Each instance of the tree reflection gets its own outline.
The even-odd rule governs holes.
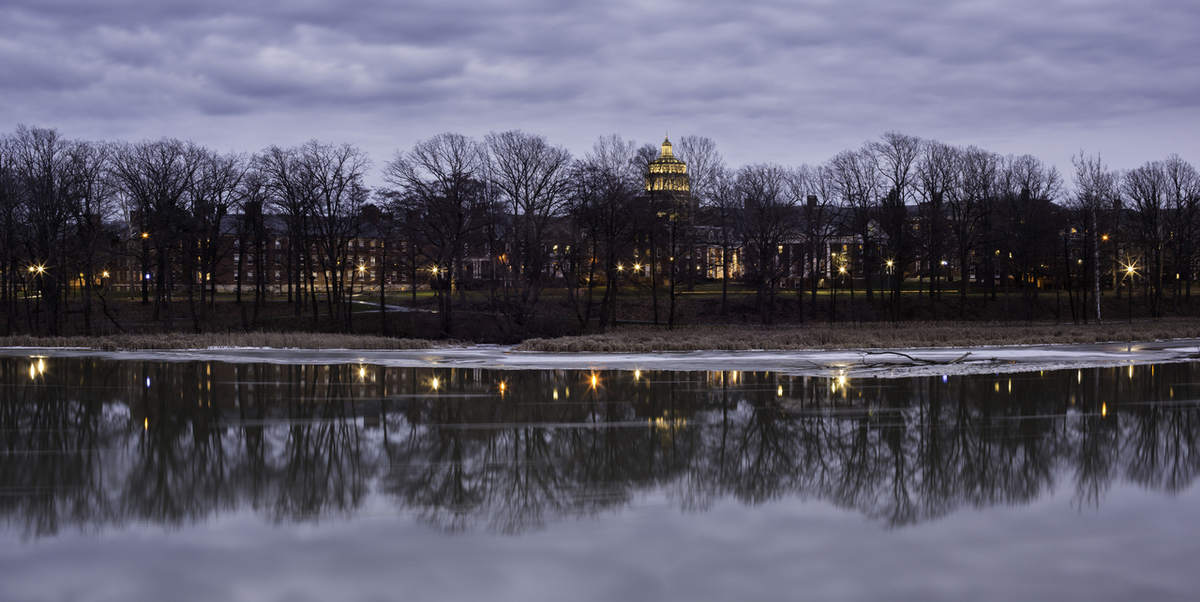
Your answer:
[[[177,528],[223,513],[251,511],[273,522],[306,522],[361,513],[370,498],[449,532],[480,527],[511,535],[631,506],[640,497],[662,491],[681,508],[703,511],[722,498],[754,505],[783,498],[823,500],[892,527],[936,519],[965,507],[1026,504],[1053,491],[1057,480],[1068,482],[1074,506],[1096,508],[1117,481],[1172,495],[1191,487],[1200,466],[1196,367],[1190,364],[1005,376],[852,380],[741,373],[658,373],[393,369],[352,365],[237,365],[202,362],[121,362],[84,358],[1,358],[0,368],[7,399],[0,406],[0,519],[27,538],[53,536],[68,527],[90,532],[135,521]]]

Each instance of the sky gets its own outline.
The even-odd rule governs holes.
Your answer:
[[[311,139],[356,145],[369,153],[378,170],[396,153],[439,133],[456,132],[479,138],[490,132],[523,129],[582,156],[599,136],[615,133],[644,144],[687,135],[709,136],[732,167],[750,163],[815,164],[892,131],[1010,154],[1033,154],[1063,171],[1069,184],[1072,154],[1099,154],[1112,169],[1130,168],[1174,154],[1200,165],[1200,4],[1173,0],[1039,0],[898,2],[891,0],[674,1],[486,0],[303,0],[246,2],[239,0],[6,0],[0,4],[0,132],[10,132],[19,124],[56,128],[68,138],[127,140],[167,137],[191,140],[218,150],[253,152],[273,144],[292,146]]]

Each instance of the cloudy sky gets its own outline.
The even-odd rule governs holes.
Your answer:
[[[254,151],[270,144],[293,145],[309,139],[356,144],[369,152],[377,166],[417,141],[448,130],[480,137],[488,132],[522,128],[582,154],[598,136],[614,133],[645,143],[692,134],[710,136],[732,166],[753,162],[818,163],[890,130],[1008,153],[1031,153],[1063,168],[1077,151],[1100,152],[1112,168],[1132,167],[1174,153],[1200,164],[1200,4],[1175,0],[1029,0],[897,2],[893,0],[674,1],[488,0],[263,0],[6,0],[0,4],[0,131],[9,132],[18,124],[55,127],[68,137],[129,140],[167,136],[190,139],[220,150]]]

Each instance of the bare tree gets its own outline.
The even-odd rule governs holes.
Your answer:
[[[18,297],[17,293],[20,283],[20,267],[19,234],[23,220],[24,205],[18,170],[15,142],[11,136],[0,136],[0,272],[2,276],[0,283],[0,305],[4,314],[4,335],[12,335],[17,327]]]
[[[286,262],[288,301],[293,304],[294,315],[298,317],[304,309],[305,289],[312,293],[314,285],[312,274],[315,270],[312,260],[310,227],[313,211],[313,198],[309,191],[309,184],[306,180],[307,173],[302,167],[299,149],[270,146],[255,157],[254,168],[263,174],[266,184],[267,199],[272,212],[282,217],[287,231],[288,245]],[[313,295],[314,327],[316,319],[315,293]],[[239,277],[243,271],[243,265],[238,265]]]
[[[829,169],[843,209],[842,213],[843,227],[857,236],[861,245],[861,251],[855,259],[861,264],[866,283],[867,299],[873,301],[873,290],[871,279],[877,241],[874,224],[878,217],[878,197],[882,184],[872,156],[866,149],[858,151],[843,151],[829,161]],[[853,261],[843,258],[842,264],[850,266],[851,284],[854,276]],[[851,303],[853,308],[853,286],[851,285]]]
[[[17,165],[17,172],[24,198],[24,218],[27,229],[23,238],[33,286],[37,290],[38,312],[32,321],[36,332],[44,322],[47,332],[52,335],[61,334],[64,311],[63,290],[67,284],[68,264],[65,250],[71,214],[67,165],[67,155],[69,144],[56,130],[19,126],[11,142]]]
[[[1085,157],[1082,152],[1071,159],[1075,167],[1074,190],[1070,200],[1071,207],[1075,210],[1082,222],[1085,245],[1084,254],[1085,270],[1091,277],[1095,316],[1098,323],[1102,320],[1100,301],[1100,261],[1099,254],[1100,224],[1104,214],[1111,210],[1118,198],[1119,174],[1109,171],[1099,155]],[[1083,321],[1087,321],[1086,310]]]
[[[171,294],[175,285],[173,268],[180,257],[181,226],[187,222],[185,198],[193,186],[195,175],[206,157],[205,150],[193,143],[170,139],[119,145],[113,167],[113,173],[120,191],[132,200],[147,240],[154,247],[156,254],[154,320],[162,320],[164,328],[170,329],[172,320]]]
[[[1124,197],[1130,201],[1133,216],[1127,226],[1132,240],[1141,250],[1140,266],[1143,270],[1149,292],[1149,307],[1152,317],[1161,317],[1161,311],[1164,264],[1167,242],[1172,228],[1168,225],[1170,183],[1165,167],[1162,162],[1152,161],[1140,167],[1126,171],[1121,178],[1120,188]],[[1127,260],[1127,264],[1132,266],[1132,262]]]
[[[994,250],[988,246],[998,174],[1002,161],[999,155],[972,146],[957,151],[957,157],[954,184],[946,189],[948,196],[946,206],[950,236],[958,263],[961,278],[959,285],[959,318],[965,318],[972,255],[980,255],[975,272],[977,284],[982,281],[989,290],[994,282]]]
[[[357,239],[362,216],[362,210],[368,195],[363,179],[371,163],[365,152],[349,144],[334,145],[313,140],[306,143],[298,149],[299,166],[311,200],[314,238],[318,263],[325,275],[325,296],[330,315],[335,322],[342,322],[348,330],[352,327],[352,302],[353,282],[363,270],[355,262],[357,251],[349,247]]]
[[[923,145],[920,138],[892,131],[885,133],[880,140],[869,143],[867,147],[887,191],[881,198],[879,213],[879,224],[887,239],[888,257],[884,260],[892,265],[891,292],[891,311],[893,321],[899,318],[901,294],[905,266],[914,259],[915,247],[909,221],[908,203],[915,197],[915,185],[918,174],[918,163]]]
[[[1024,304],[1026,320],[1033,320],[1036,303],[1039,277],[1047,275],[1045,267],[1053,263],[1056,252],[1056,235],[1060,228],[1054,203],[1061,194],[1062,182],[1057,169],[1030,155],[1005,158],[999,181],[999,219],[996,224],[999,234],[1001,257],[1004,266],[1006,296],[1005,319],[1008,315],[1007,294],[1010,279],[1020,284]]]
[[[237,270],[235,277],[235,302],[241,304],[244,259],[247,254],[253,257],[253,261],[244,262],[259,266],[260,270],[266,270],[267,256],[266,249],[272,233],[267,221],[267,208],[271,198],[270,182],[266,173],[254,167],[249,167],[241,181],[236,198],[241,218],[235,223],[236,243],[234,248]],[[244,326],[248,327],[257,324],[259,312],[265,306],[267,278],[263,277],[254,282],[254,297],[252,318],[244,320]],[[251,165],[258,163],[256,158],[251,160]],[[277,254],[276,261],[280,261]]]
[[[714,180],[711,194],[704,214],[706,218],[705,228],[715,240],[720,249],[719,264],[722,288],[721,301],[721,315],[728,313],[728,287],[738,256],[738,233],[735,218],[738,212],[738,198],[736,182],[736,173],[727,168],[719,172]]]
[[[622,262],[634,240],[640,176],[634,169],[634,146],[632,142],[626,142],[615,134],[596,141],[591,152],[573,166],[571,179],[570,214],[578,223],[583,235],[574,243],[577,249],[585,245],[589,247],[584,268],[587,272],[585,279],[587,289],[582,311],[576,311],[585,329],[590,319],[593,290],[596,282],[602,280],[605,287],[599,310],[598,329],[603,332],[616,320],[617,295],[625,267]]]
[[[957,148],[937,141],[930,140],[923,143],[917,173],[922,199],[920,206],[922,229],[921,235],[929,277],[929,294],[930,316],[937,319],[937,304],[941,296],[940,283],[942,259],[946,254],[949,225],[947,211],[948,197],[953,197],[959,180],[960,154]],[[958,265],[961,282],[965,283],[967,276],[965,261]],[[960,319],[962,309],[960,304]]]
[[[507,277],[499,280],[501,287],[493,287],[494,301],[504,309],[502,313],[520,327],[526,325],[535,312],[548,267],[547,238],[552,221],[560,216],[569,182],[571,155],[565,148],[552,146],[542,137],[515,130],[501,133],[490,133],[485,140],[489,158],[488,173],[490,181],[498,190],[508,213],[507,235],[501,240],[510,250],[500,263],[506,269]]]
[[[225,220],[236,203],[241,190],[241,183],[248,167],[246,156],[234,153],[222,154],[206,150],[196,171],[193,185],[185,199],[190,218],[184,229],[182,242],[187,248],[183,256],[184,276],[194,331],[200,332],[209,304],[215,300],[216,271],[225,251],[222,241]],[[195,303],[194,292],[199,287],[199,306]]]
[[[431,272],[439,304],[442,330],[445,335],[453,335],[452,302],[451,289],[462,274],[464,248],[471,235],[486,226],[492,206],[486,179],[487,167],[485,149],[477,142],[461,134],[446,133],[416,144],[411,151],[404,153],[398,151],[384,169],[384,179],[395,188],[395,192],[405,205],[411,218],[419,220],[421,237],[426,249],[426,254],[432,261]]]
[[[783,167],[771,164],[757,164],[741,168],[736,176],[739,201],[737,223],[747,263],[752,270],[750,275],[757,291],[757,309],[765,326],[774,323],[775,294],[782,278],[787,272],[788,266],[783,263],[781,255],[782,246],[796,234],[799,226],[798,201],[789,185],[790,173]]]
[[[82,279],[84,334],[88,336],[92,335],[93,296],[96,292],[96,283],[102,277],[101,267],[110,258],[112,249],[108,247],[102,226],[112,213],[112,201],[114,194],[108,174],[111,160],[110,146],[102,143],[83,141],[77,141],[69,144],[66,151],[67,189],[67,199],[74,227],[71,250],[76,269]]]
[[[829,241],[837,234],[837,217],[836,204],[839,193],[832,169],[827,164],[814,168],[801,165],[800,172],[809,174],[805,178],[808,183],[803,211],[808,263],[806,269],[809,279],[811,299],[810,304],[811,317],[815,320],[817,316],[817,296],[822,274],[831,274]]]
[[[1180,286],[1185,285],[1186,300],[1190,301],[1194,271],[1192,267],[1196,258],[1197,247],[1200,243],[1200,175],[1194,167],[1177,155],[1173,154],[1164,159],[1163,166],[1167,180],[1167,198],[1171,235],[1171,262],[1178,276],[1175,280],[1175,287],[1173,299],[1175,312],[1179,312]]]
[[[702,248],[697,238],[701,233],[696,220],[700,216],[701,208],[711,207],[718,183],[726,169],[725,162],[712,139],[701,136],[684,136],[676,144],[675,154],[687,167],[691,206],[687,215],[692,219],[688,224],[686,240],[687,247],[685,271],[688,290],[694,290],[695,280],[706,258],[696,256],[696,251]]]

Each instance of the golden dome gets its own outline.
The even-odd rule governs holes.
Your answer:
[[[666,136],[661,147],[660,156],[649,164],[645,180],[645,190],[650,191],[668,191],[686,193],[690,192],[690,185],[686,171],[686,164],[674,157],[671,144]]]

